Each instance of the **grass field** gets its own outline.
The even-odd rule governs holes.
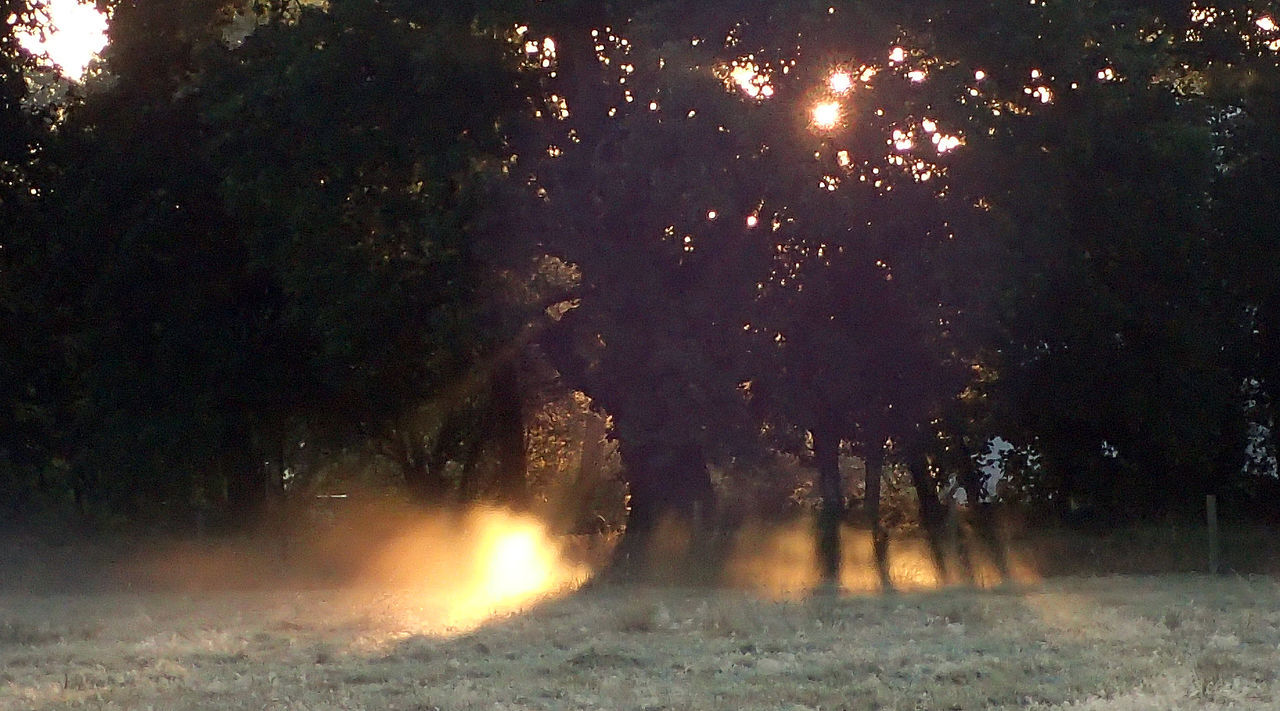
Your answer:
[[[806,595],[795,569],[763,580],[755,589],[590,586],[576,590],[585,570],[560,555],[538,531],[505,522],[496,529],[520,535],[487,539],[485,521],[454,522],[461,536],[424,556],[423,543],[446,535],[431,528],[384,543],[384,555],[363,554],[367,575],[335,587],[305,585],[244,587],[234,576],[265,573],[265,563],[236,571],[225,555],[198,561],[190,551],[126,570],[145,586],[118,581],[75,593],[0,587],[0,709],[399,709],[406,710],[597,709],[613,711],[864,709],[1087,709],[1280,708],[1280,581],[1270,576],[1136,575],[1034,579],[989,591],[960,586],[928,589],[908,548],[901,547],[900,592],[889,594],[855,590],[839,595]],[[768,567],[758,560],[737,570],[758,573]],[[218,574],[237,584],[216,585]]]
[[[782,709],[913,709],[1064,708],[1079,709],[1280,708],[1280,587],[1273,579],[1169,576],[1065,579],[999,592],[960,590],[770,601],[739,592],[669,589],[594,589],[535,604],[465,631],[436,623],[446,606],[414,593],[366,590],[3,596],[0,611],[0,709],[440,709],[446,711],[510,709]]]

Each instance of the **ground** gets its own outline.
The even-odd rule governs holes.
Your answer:
[[[0,709],[437,709],[448,711],[515,709],[699,710],[900,709],[1067,709],[1280,708],[1280,580],[1265,577],[1180,575],[1069,577],[986,591],[960,587],[884,595],[867,592],[774,599],[738,590],[592,587],[532,602],[487,620],[457,618],[453,601],[410,589],[364,588],[222,592],[104,591],[71,595],[0,593]]]

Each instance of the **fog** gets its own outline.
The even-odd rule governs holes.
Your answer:
[[[345,504],[338,512],[301,512],[292,523],[245,538],[149,543],[110,572],[118,584],[140,591],[173,590],[192,593],[232,589],[333,589],[361,598],[385,596],[387,624],[412,632],[462,632],[497,618],[521,612],[542,601],[575,592],[605,568],[617,537],[558,535],[536,516],[493,507],[427,511],[384,501]],[[768,599],[796,599],[810,594],[820,583],[812,519],[802,518],[787,524],[748,524],[712,540],[698,540],[680,525],[661,525],[641,565],[646,581],[669,586],[716,586],[744,591]],[[949,579],[941,580],[924,541],[906,535],[891,542],[889,576],[896,590],[923,590],[961,583],[990,588],[1004,582],[981,548],[970,541],[970,567],[963,566],[953,539],[948,554]],[[847,526],[842,530],[841,590],[850,593],[875,593],[881,590],[867,531]],[[1012,583],[1030,583],[1040,578],[1033,563],[1013,553],[1010,562]]]

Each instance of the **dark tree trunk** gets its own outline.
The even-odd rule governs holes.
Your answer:
[[[87,475],[79,475],[72,478],[72,494],[75,512],[81,522],[87,522],[90,515],[90,507],[88,501],[88,491],[90,488],[90,481]]]
[[[253,465],[238,464],[229,468],[226,474],[226,507],[229,514],[234,517],[241,517],[254,514],[259,511],[263,502],[263,490],[256,469]]]
[[[456,456],[462,466],[462,478],[457,493],[460,500],[466,501],[483,498],[506,503],[516,508],[528,507],[530,495],[528,488],[524,396],[518,358],[498,365],[490,375],[469,430],[458,428],[455,435],[462,451]]]
[[[518,509],[528,507],[530,494],[527,477],[528,470],[524,405],[520,364],[518,358],[499,366],[493,378],[491,401],[489,407],[491,428],[488,434],[493,443],[496,467],[492,488],[495,495]]]
[[[259,528],[261,534],[274,545],[277,561],[284,567],[290,563],[291,548],[292,516],[290,497],[286,489],[286,471],[288,467],[291,444],[284,434],[277,434],[274,445],[275,451],[268,462],[262,468],[262,484],[264,492],[264,506],[262,519]]]
[[[480,425],[481,430],[473,433],[463,447],[463,451],[459,456],[461,463],[460,480],[456,490],[456,495],[459,501],[463,503],[479,499],[484,493],[484,482],[477,472],[485,450],[485,431],[486,423],[482,421]]]
[[[817,546],[821,580],[824,586],[835,587],[839,586],[841,555],[840,526],[845,514],[844,490],[839,465],[840,438],[832,432],[814,429],[812,433],[814,453],[818,472],[818,487],[821,498],[821,505],[817,525]]]
[[[919,502],[919,513],[926,535],[928,545],[940,581],[945,582],[948,578],[945,548],[945,523],[946,511],[939,500],[936,482],[929,470],[928,461],[921,457],[915,457],[910,462],[909,469]]]
[[[578,469],[575,479],[581,483],[599,478],[600,473],[604,466],[604,442],[607,435],[607,428],[606,421],[594,413],[587,413],[583,418],[580,430],[580,449]]]
[[[992,505],[986,498],[985,484],[987,479],[975,466],[968,450],[961,445],[964,458],[960,475],[960,485],[964,489],[971,516],[973,528],[996,568],[1003,583],[1009,581],[1009,570],[1007,554],[998,533]]]
[[[664,514],[664,502],[646,475],[631,474],[628,486],[628,513],[625,527],[613,555],[606,577],[632,581],[642,576],[648,563],[646,559],[659,523]]]
[[[710,566],[699,555],[705,553],[709,527],[715,504],[715,493],[701,448],[696,443],[684,442],[662,447],[655,445],[626,446],[623,451],[629,489],[629,511],[627,524],[606,577],[625,579],[645,578],[651,568],[649,554],[653,550],[654,536],[662,522],[673,519],[689,528],[691,545],[684,553],[686,560],[674,561],[676,569],[686,572],[697,571],[702,578]]]
[[[888,590],[892,588],[889,572],[888,552],[889,546],[888,535],[882,524],[880,514],[881,486],[884,464],[883,446],[868,444],[865,456],[865,496],[864,507],[871,530],[874,560],[882,588]]]

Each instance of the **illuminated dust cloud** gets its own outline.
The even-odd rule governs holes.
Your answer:
[[[567,539],[554,537],[538,519],[500,509],[479,508],[457,514],[428,517],[406,526],[373,551],[355,581],[354,588],[393,591],[409,604],[401,621],[407,629],[419,624],[422,629],[467,630],[492,618],[514,613],[537,601],[574,590],[587,580],[592,570],[586,563],[572,561],[566,552]]]
[[[737,534],[732,553],[726,562],[724,580],[728,586],[749,590],[771,599],[791,599],[809,594],[820,585],[815,533],[816,523],[811,519],[803,519],[790,524],[769,526],[747,526]],[[894,589],[905,591],[937,589],[952,584],[971,582],[978,587],[993,587],[1005,582],[1024,584],[1040,580],[1035,567],[1016,555],[1009,554],[1010,580],[1003,581],[986,551],[975,541],[968,542],[972,552],[972,581],[967,580],[966,572],[960,564],[953,545],[947,545],[948,580],[941,580],[924,537],[894,537],[889,547],[889,577]],[[840,587],[849,593],[873,593],[881,590],[869,531],[845,525],[841,529],[842,551]]]
[[[136,589],[202,591],[245,589],[331,589],[354,607],[378,609],[376,625],[388,633],[447,634],[467,631],[491,619],[515,613],[545,599],[573,591],[590,577],[593,567],[583,550],[590,545],[579,538],[553,535],[539,518],[498,508],[472,508],[456,511],[423,511],[400,505],[379,504],[348,511],[318,526],[313,521],[284,531],[270,531],[240,542],[175,542],[151,549],[123,567],[119,576]]]
[[[424,511],[401,505],[379,504],[345,512],[334,520],[240,543],[174,543],[152,550],[122,572],[133,588],[195,592],[244,589],[327,590],[346,609],[360,611],[375,638],[393,639],[407,635],[453,636],[577,591],[607,561],[613,541],[598,537],[557,536],[537,517],[500,508],[473,508],[451,511]],[[748,525],[728,535],[727,545],[706,561],[689,557],[700,555],[695,534],[677,525],[661,525],[644,560],[648,581],[677,586],[714,584],[773,600],[801,598],[820,586],[813,520],[804,518],[784,525]],[[927,547],[920,537],[895,537],[890,546],[890,580],[897,591],[924,590],[971,582],[982,588],[1003,583],[986,551],[971,541],[974,565],[969,577],[958,563],[954,546],[948,550],[949,579],[940,580]],[[843,551],[840,587],[848,593],[877,593],[881,590],[867,531],[846,526],[842,531]],[[1031,583],[1040,579],[1034,567],[1010,553],[1011,583]]]

